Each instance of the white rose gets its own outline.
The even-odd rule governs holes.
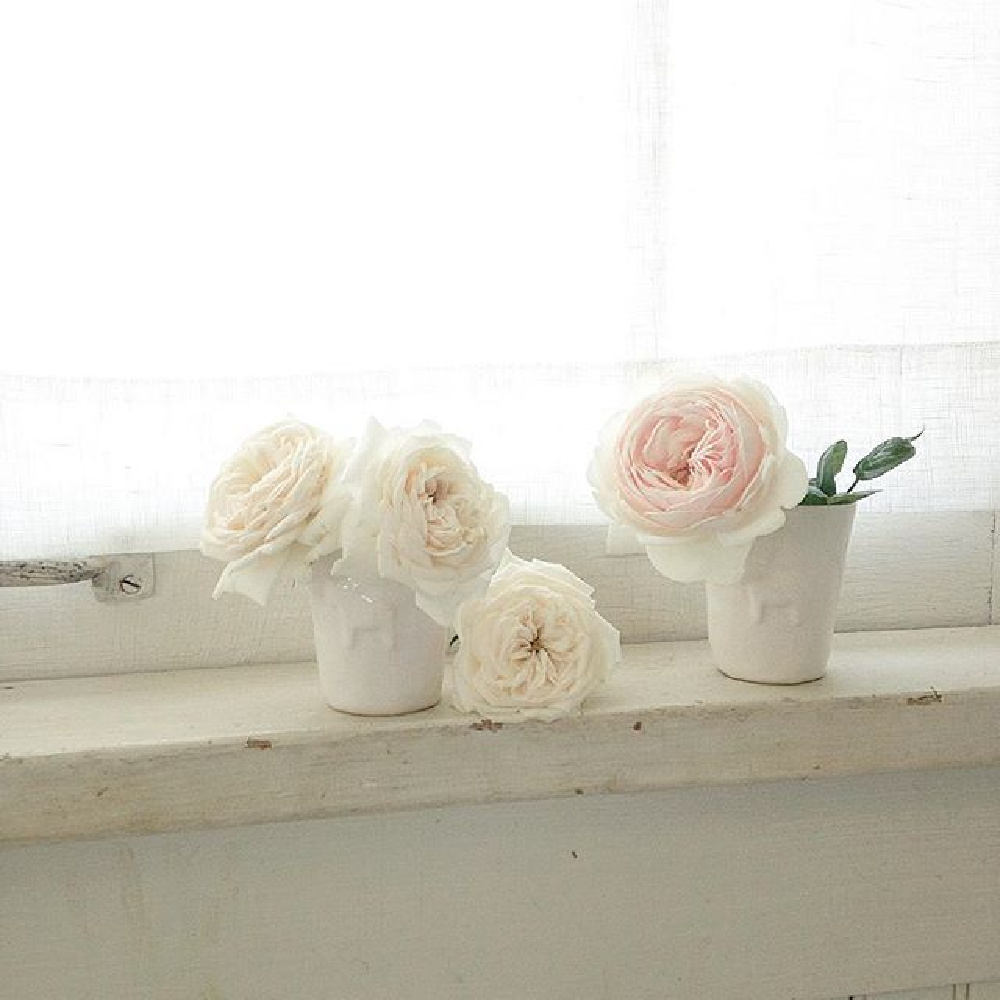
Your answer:
[[[611,667],[621,660],[619,632],[598,614],[592,597],[593,589],[563,566],[536,560],[529,562],[507,553],[484,597],[466,602],[459,610],[456,623],[460,642],[452,670],[452,701],[459,710],[493,714],[514,711],[526,716],[550,718],[573,712],[609,674]]]
[[[510,530],[508,499],[482,480],[468,457],[469,445],[464,440],[442,433],[434,424],[423,424],[411,431],[388,430],[372,419],[344,475],[352,496],[351,513],[344,519],[342,557],[333,567],[333,572],[360,575],[373,574],[398,581],[414,590],[417,605],[439,624],[449,626],[460,602],[484,590],[505,549]]]
[[[608,546],[635,551],[626,539],[644,547],[655,568],[665,576],[683,582],[703,580],[716,583],[734,583],[741,575],[754,539],[780,529],[785,521],[784,509],[796,506],[808,490],[808,475],[803,461],[786,449],[787,417],[766,386],[746,379],[691,378],[675,381],[611,420],[603,430],[588,474],[598,505],[616,524]]]
[[[225,463],[210,488],[200,547],[204,555],[227,563],[215,589],[215,598],[224,592],[240,593],[264,605],[276,580],[284,573],[300,571],[306,564],[340,547],[339,528],[348,500],[338,487],[351,442],[340,442],[303,423],[288,418],[261,431],[242,444],[236,454]]]

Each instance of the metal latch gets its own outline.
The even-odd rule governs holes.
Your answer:
[[[27,587],[61,585],[91,581],[94,595],[98,601],[113,603],[130,602],[151,597],[155,591],[155,576],[154,557],[150,554],[122,554],[76,560],[36,560],[0,561],[0,587]]]

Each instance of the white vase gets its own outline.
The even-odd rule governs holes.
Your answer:
[[[743,579],[733,585],[706,585],[709,644],[718,669],[731,678],[767,684],[798,684],[823,677],[829,659],[844,564],[856,508],[850,505],[797,507],[788,511],[785,526],[774,533],[757,539],[749,554]]]
[[[437,704],[441,698],[444,664],[449,632],[416,607],[413,591],[397,582],[376,577],[360,578],[331,574],[332,556],[315,563],[309,590],[321,690],[329,706],[347,713],[376,716],[397,715],[423,710]]]

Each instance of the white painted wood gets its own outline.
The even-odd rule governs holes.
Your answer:
[[[162,554],[156,557],[157,594],[149,600],[112,608],[96,603],[88,585],[22,590],[0,588],[0,680],[300,661],[314,658],[312,631],[306,594],[290,585],[279,589],[266,610],[230,594],[215,602],[211,597],[220,566],[192,552]],[[990,623],[992,512],[872,515],[860,511],[849,553],[837,627],[841,631],[978,625]],[[671,583],[654,572],[644,556],[610,558],[605,555],[605,528],[598,526],[515,527],[510,546],[519,555],[561,562],[595,586],[598,606],[629,643],[702,638],[706,635],[703,587]]]
[[[29,587],[73,584],[92,581],[103,571],[104,567],[101,560],[80,560],[65,561],[46,560],[20,561],[0,561],[0,587]]]
[[[837,629],[849,631],[988,624],[991,586],[993,512],[901,514],[869,514],[859,511],[847,558]]]
[[[994,512],[991,550],[992,560],[992,581],[990,608],[991,614],[990,620],[992,624],[1000,624],[1000,557],[998,535],[998,529],[1000,529],[1000,512]]]
[[[266,609],[228,594],[216,602],[212,597],[220,566],[195,552],[157,554],[155,558],[157,593],[149,600],[112,606],[95,601],[90,584],[54,588],[0,589],[0,679],[130,672],[154,669],[178,669],[246,663],[312,659],[314,650],[306,593],[289,585],[280,589]]]
[[[580,577],[595,587],[595,599],[602,614],[618,628],[625,642],[667,641],[704,638],[706,634],[704,592],[702,585],[683,585],[666,579],[654,570],[645,554],[610,558],[606,553],[607,528],[599,526],[542,526],[514,528],[510,544],[512,551],[525,558],[533,557],[564,564]]]
[[[982,625],[989,623],[992,564],[992,511],[872,514],[858,512],[848,556],[836,629],[846,631]],[[517,554],[561,562],[595,586],[598,606],[630,643],[703,638],[707,634],[703,587],[667,581],[653,570],[645,556],[606,557],[602,527],[516,527],[510,544]]]
[[[627,646],[624,665],[579,718],[489,725],[442,705],[423,714],[369,720],[336,713],[323,705],[314,665],[298,664],[0,684],[0,840],[52,839],[228,825],[464,803],[640,791],[675,787],[1000,763],[1000,627],[838,635],[828,677],[812,684],[784,689],[733,681],[714,670],[705,642]]]
[[[865,997],[855,996],[851,1000],[965,1000],[965,986],[958,987],[954,985],[923,989],[894,991],[886,993],[870,994]]]
[[[0,995],[5,1000],[317,1000],[535,1000],[814,1000],[1000,977],[1000,768],[677,790],[632,796],[464,807],[215,831],[0,849]]]

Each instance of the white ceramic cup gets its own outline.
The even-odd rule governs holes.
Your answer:
[[[736,679],[771,684],[796,684],[822,678],[828,665],[846,555],[855,514],[855,505],[797,507],[788,511],[785,527],[756,540],[749,554],[743,579],[732,585],[707,584],[706,591],[709,642],[716,664],[723,673]]]

